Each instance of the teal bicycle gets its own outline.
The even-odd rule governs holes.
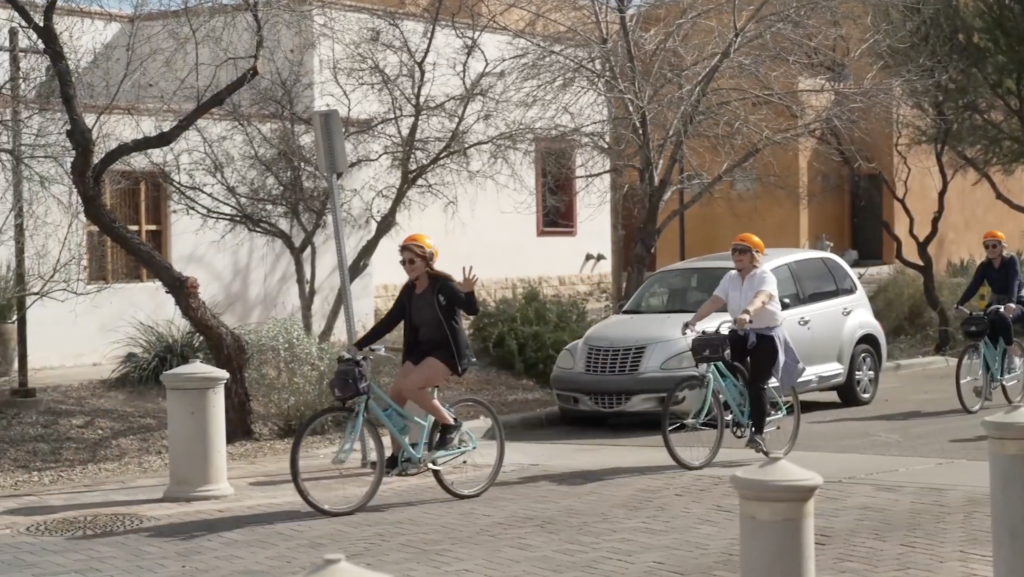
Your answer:
[[[451,496],[461,499],[479,497],[494,484],[502,468],[505,452],[504,432],[495,410],[485,401],[471,397],[464,397],[444,405],[446,412],[464,423],[454,443],[444,450],[430,450],[439,433],[439,424],[429,415],[423,418],[413,416],[390,400],[385,392],[370,382],[371,356],[344,356],[338,358],[338,367],[330,387],[337,403],[314,414],[300,428],[293,442],[290,459],[290,468],[293,484],[304,502],[319,513],[329,516],[351,515],[366,506],[376,495],[385,477],[385,452],[381,431],[385,430],[400,443],[399,465],[389,476],[416,476],[429,470],[440,487]],[[482,473],[481,480],[464,484],[455,477],[459,472]],[[399,427],[408,424],[421,430],[412,443]],[[384,353],[384,347],[367,347],[369,353],[394,358]],[[489,465],[478,464],[476,459],[493,454]],[[345,498],[350,482],[362,486]],[[437,398],[437,388],[432,393]]]
[[[1005,400],[1011,404],[1021,401],[1024,396],[1024,387],[1020,361],[1024,356],[1024,345],[1016,338],[1008,351],[1001,338],[995,346],[987,338],[989,327],[988,314],[1002,314],[1004,308],[998,305],[987,308],[985,312],[971,312],[957,305],[956,309],[967,313],[967,317],[961,322],[961,330],[965,337],[973,342],[964,347],[959,357],[956,368],[957,396],[962,409],[969,414],[974,414],[980,411],[986,403],[993,400],[993,391],[997,388],[1001,388]]]
[[[702,331],[694,337],[691,350],[697,365],[707,365],[706,371],[687,374],[665,398],[662,411],[662,435],[667,452],[677,464],[688,470],[700,470],[715,460],[722,446],[726,429],[737,439],[746,439],[750,426],[748,396],[743,382],[747,377],[747,371],[740,365],[728,360],[728,335],[721,332],[722,327],[732,321],[724,321],[713,331]],[[768,416],[764,433],[765,456],[786,456],[794,449],[800,427],[800,407],[799,398],[795,389],[782,393],[778,384],[768,386]],[[688,450],[703,438],[706,443],[692,453]]]

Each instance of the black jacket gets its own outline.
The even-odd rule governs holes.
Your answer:
[[[433,291],[435,303],[451,342],[453,355],[458,365],[457,375],[464,375],[471,361],[467,334],[462,324],[461,312],[474,317],[479,311],[478,303],[474,292],[464,292],[452,281],[436,275],[430,275],[430,282],[427,290]],[[415,289],[414,283],[408,282],[402,289],[390,310],[361,338],[356,341],[354,345],[358,350],[374,344],[393,331],[404,320],[403,335],[403,364],[414,345],[414,333],[410,330],[411,318],[410,306]]]

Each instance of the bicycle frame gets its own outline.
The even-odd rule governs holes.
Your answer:
[[[708,368],[704,376],[709,392],[705,397],[696,422],[701,423],[706,418],[712,402],[712,395],[710,391],[718,390],[726,403],[733,408],[740,407],[741,410],[732,410],[726,420],[730,424],[734,418],[743,427],[750,427],[749,404],[746,391],[736,381],[722,363],[712,363]],[[768,427],[771,423],[784,417],[787,414],[783,408],[783,412],[775,411],[767,415],[765,434],[775,429]],[[775,391],[776,385],[769,385],[768,390],[773,397],[782,405],[782,397]]]
[[[355,438],[362,436],[355,433],[362,430],[367,410],[387,429],[394,439],[398,439],[403,452],[408,455],[413,463],[419,465],[439,459],[454,458],[477,449],[480,442],[471,431],[464,429],[471,439],[470,446],[447,450],[427,452],[425,449],[434,419],[431,415],[427,415],[425,420],[412,415],[392,401],[380,388],[371,383],[368,395],[363,399],[359,399],[355,419],[350,420],[346,428],[346,437],[336,456],[336,460],[346,461],[354,448]],[[399,434],[395,427],[385,415],[379,404],[380,400],[384,402],[410,424],[414,423],[422,427],[421,436],[416,450],[406,437]],[[366,465],[366,451],[362,451],[364,464]],[[436,400],[437,394],[436,388],[433,395]]]

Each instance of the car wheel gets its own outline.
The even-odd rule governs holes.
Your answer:
[[[563,424],[579,426],[597,426],[605,424],[609,420],[607,416],[581,412],[572,411],[567,409],[559,408],[560,419]]]
[[[877,355],[871,347],[865,344],[858,344],[853,350],[846,380],[837,391],[838,396],[842,404],[846,406],[864,406],[870,404],[877,394],[881,368],[879,364]]]

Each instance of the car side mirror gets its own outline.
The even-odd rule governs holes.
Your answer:
[[[627,302],[626,300],[622,300],[617,304],[615,308],[616,314],[617,314],[621,313],[625,306]]]
[[[792,307],[792,303],[790,299],[788,298],[783,298],[780,300],[781,308],[782,310],[786,310]]]

